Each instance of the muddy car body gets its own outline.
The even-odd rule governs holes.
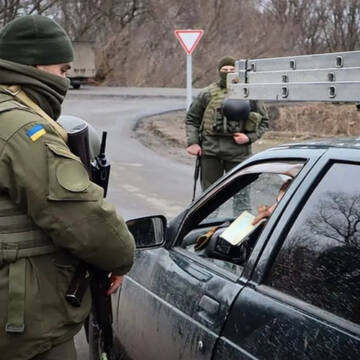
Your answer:
[[[324,141],[280,146],[252,156],[222,178],[179,215],[166,224],[164,217],[152,217],[128,221],[139,247],[134,267],[124,281],[121,291],[113,299],[114,328],[119,357],[144,360],[179,359],[360,359],[360,216],[360,140]],[[234,260],[228,247],[220,247],[215,239],[215,251],[195,251],[194,246],[200,237],[216,226],[228,225],[237,215],[234,205],[242,192],[246,192],[248,210],[254,213],[260,204],[273,204],[282,182],[290,177],[291,183],[286,192],[242,259]]]

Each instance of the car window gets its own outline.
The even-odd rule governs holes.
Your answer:
[[[241,189],[207,216],[203,221],[203,223],[218,221],[224,221],[228,219],[232,220],[239,216],[244,211],[249,211],[252,215],[257,215],[257,210],[260,205],[271,205],[275,202],[281,186],[287,180],[292,178],[285,175],[269,173],[264,173],[262,174],[258,174],[254,180]]]
[[[217,194],[211,202],[204,205],[200,210],[208,209],[201,220],[193,226],[183,239],[182,247],[215,264],[238,275],[242,272],[245,263],[249,257],[266,223],[266,219],[271,215],[284,193],[284,184],[289,184],[303,166],[297,163],[278,163],[262,165],[258,164],[245,169]],[[235,239],[223,236],[224,231],[232,224],[244,216],[245,212],[251,218],[258,216],[259,220],[257,227],[244,237],[237,238],[236,232],[231,235]],[[230,240],[236,240],[232,244]]]
[[[360,173],[360,166],[352,164],[343,164],[337,163],[332,166],[316,187],[297,217],[284,242],[265,281],[269,286],[354,322],[360,325],[360,189],[359,185]]]

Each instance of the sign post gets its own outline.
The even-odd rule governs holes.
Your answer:
[[[184,49],[187,54],[186,69],[187,74],[186,77],[186,91],[187,103],[186,110],[188,110],[191,104],[192,100],[192,53],[203,35],[203,30],[197,29],[199,30],[175,30],[175,35]]]

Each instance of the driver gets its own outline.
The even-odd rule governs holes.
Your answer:
[[[252,225],[255,225],[265,218],[269,218],[271,216],[277,205],[286,192],[292,180],[293,179],[288,179],[281,187],[275,203],[269,206],[270,205],[259,205],[257,209],[258,213],[254,220],[252,221]]]
[[[199,256],[214,258],[231,262],[239,265],[243,265],[249,257],[254,247],[256,242],[262,231],[266,223],[260,225],[249,234],[241,244],[239,247],[231,244],[226,240],[221,237],[221,235],[225,229],[231,224],[227,222],[219,226],[212,227],[209,231],[198,238],[194,249],[198,252]],[[252,222],[252,225],[256,225],[263,219],[269,218],[271,216],[277,205],[284,195],[291,183],[292,179],[290,179],[285,182],[281,186],[275,203],[271,205],[260,205],[258,208],[258,213]]]

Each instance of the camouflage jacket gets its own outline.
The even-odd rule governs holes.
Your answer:
[[[209,134],[206,130],[203,129],[202,122],[205,111],[211,99],[212,88],[217,87],[222,94],[223,98],[227,97],[227,92],[220,88],[218,84],[214,83],[202,90],[192,103],[186,115],[186,128],[187,142],[188,146],[200,143],[200,132],[201,130],[202,144],[204,154],[216,156],[219,151],[229,153],[228,160],[235,160],[242,158],[251,152],[251,144],[260,138],[269,127],[269,121],[266,109],[262,102],[254,101],[250,101],[251,112],[255,112],[261,116],[261,119],[256,131],[246,133],[250,141],[248,144],[240,145],[236,144],[231,136],[222,136]]]

